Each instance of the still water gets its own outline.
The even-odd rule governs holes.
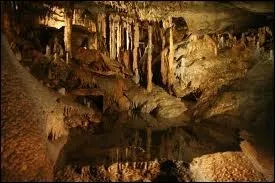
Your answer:
[[[207,123],[185,123],[177,121],[167,121],[163,120],[159,121],[148,115],[140,114],[132,116],[121,114],[118,116],[104,116],[103,122],[96,126],[91,130],[85,131],[78,129],[71,129],[69,137],[67,142],[63,148],[65,164],[71,164],[83,166],[90,165],[103,165],[108,166],[116,162],[133,162],[161,160],[180,160],[189,163],[193,158],[210,153],[228,151],[234,151],[239,150],[239,140],[237,130],[221,124]]]

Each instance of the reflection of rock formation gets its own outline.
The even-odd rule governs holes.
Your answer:
[[[191,181],[189,174],[189,170],[185,163],[178,161],[171,162],[174,164],[174,167],[169,167],[163,168],[168,163],[164,162],[160,162],[154,159],[154,161],[142,162],[138,162],[112,163],[111,165],[105,166],[104,165],[98,166],[91,165],[89,166],[77,166],[71,165],[67,166],[63,171],[59,171],[57,181],[61,180],[66,181],[100,181],[98,182],[107,181],[116,181],[114,182],[120,181],[124,182],[143,181],[155,181],[159,178],[164,176],[169,179],[169,173],[171,174],[171,170],[170,172],[166,170],[167,169],[174,169],[173,175],[178,181],[189,182]],[[117,168],[119,165],[120,169]]]
[[[156,159],[163,160],[167,159],[174,160],[182,160],[186,162],[191,162],[192,158],[200,156],[204,154],[227,150],[238,149],[237,134],[234,138],[234,132],[220,133],[222,126],[218,128],[216,127],[206,125],[203,127],[196,125],[196,127],[177,127],[166,130],[154,130],[150,127],[139,129],[129,129],[129,124],[122,124],[128,127],[119,126],[119,124],[114,124],[111,131],[100,134],[79,133],[71,131],[70,139],[64,147],[63,154],[59,158],[66,162],[63,166],[66,166],[70,164],[78,164],[83,165],[95,164],[99,165],[103,164],[107,166],[117,162],[117,169],[120,170],[123,163],[130,163],[134,168],[138,165],[135,163],[141,161],[145,163]],[[207,130],[210,126],[213,130]]]

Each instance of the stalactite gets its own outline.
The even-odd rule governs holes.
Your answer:
[[[150,92],[151,92],[152,88],[152,64],[151,66],[152,58],[152,25],[149,25],[148,28],[148,52],[147,67],[147,91]]]
[[[64,40],[66,55],[66,63],[68,64],[72,56],[72,45],[71,41],[72,31],[72,11],[71,9],[67,9],[64,14],[65,16],[65,21],[64,36]]]
[[[109,19],[109,56],[111,59],[112,55],[112,17],[110,14]]]
[[[74,10],[73,13],[73,24],[76,24],[76,10]]]
[[[102,26],[102,35],[106,40],[106,15],[104,14],[102,14],[102,21],[101,24],[102,22],[101,28]]]
[[[119,39],[120,50],[121,50],[122,44],[122,36],[123,32],[122,29],[123,31],[122,26],[122,22],[121,19],[120,19],[119,23],[120,21],[119,26],[119,36],[120,34]]]
[[[172,17],[169,17],[169,28],[170,26],[169,31],[170,32],[169,39],[169,50],[168,67],[168,86],[170,90],[172,86],[174,81],[174,71],[173,69],[174,53],[173,36],[172,19]]]
[[[116,34],[117,36],[116,41],[117,39],[116,46],[117,46],[116,49],[116,57],[119,58],[120,43],[120,30],[119,32],[120,28],[120,24],[118,20],[116,23]]]
[[[125,26],[126,28],[125,24],[124,17],[120,18],[122,19],[121,22],[121,46],[122,50],[125,50],[125,33],[124,35],[125,31]]]
[[[126,50],[129,50],[129,27],[127,19],[126,20]]]
[[[101,15],[99,14],[97,14],[96,21],[96,49],[102,50],[102,43],[101,36],[102,38],[101,34],[102,30],[101,32],[101,20],[102,22],[101,17]]]
[[[116,38],[115,25],[115,21],[113,21],[112,24],[112,59],[115,59],[116,57]]]
[[[162,44],[161,59],[161,72],[162,82],[165,86],[167,82],[167,68],[165,62],[166,61],[165,56],[165,50],[164,52],[165,46],[165,36],[164,34],[165,30],[161,28],[160,32],[161,36]]]
[[[134,77],[134,81],[137,85],[138,84],[140,79],[138,69],[138,56],[139,40],[139,27],[138,22],[136,22],[134,28],[134,43],[133,58],[133,65]]]
[[[131,45],[129,45],[131,52],[133,49],[133,45],[132,32],[132,22],[130,22],[129,27],[129,44]]]

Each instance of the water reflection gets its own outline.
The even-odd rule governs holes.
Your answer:
[[[80,129],[71,129],[67,144],[63,147],[63,153],[59,155],[65,157],[65,165],[72,164],[77,164],[83,166],[94,164],[108,166],[117,162],[118,169],[122,168],[122,162],[126,162],[136,167],[136,162],[147,162],[157,160],[179,160],[190,163],[192,159],[201,155],[215,152],[239,150],[239,145],[238,136],[234,129],[231,129],[219,124],[204,123],[200,124],[187,124],[175,122],[154,121],[150,122],[150,116],[137,116],[129,118],[124,116],[115,117],[111,120],[107,115],[105,121],[95,128],[94,132],[81,131]],[[144,165],[148,167],[148,162]]]

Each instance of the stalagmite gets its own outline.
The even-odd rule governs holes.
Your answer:
[[[245,34],[243,33],[242,32],[241,43],[245,45],[245,41],[246,37],[245,39]]]
[[[71,41],[72,31],[72,11],[71,9],[67,9],[64,14],[65,16],[65,23],[64,36],[64,40],[66,55],[66,63],[68,64],[72,56],[72,45]]]
[[[258,31],[258,35],[259,39],[258,39],[260,43],[260,47],[261,46],[265,43],[266,37],[266,32],[264,26],[263,28],[259,28]]]
[[[148,53],[147,68],[147,91],[150,92],[151,92],[152,88],[152,64],[151,66],[152,58],[152,25],[149,25],[148,28]]]
[[[256,42],[256,38],[257,37],[253,36],[252,41],[252,45],[255,46]]]
[[[219,40],[219,47],[220,49],[224,48],[224,38],[221,34],[221,36]]]
[[[233,45],[234,47],[237,43],[237,39],[236,36],[234,36],[233,41]]]
[[[134,81],[137,85],[138,84],[140,79],[138,69],[138,56],[139,40],[139,26],[137,22],[136,21],[134,28],[134,43],[133,58],[133,65],[134,77]]]
[[[172,21],[172,17],[169,17],[169,26],[170,26],[169,30],[170,34],[169,37],[169,50],[168,67],[168,84],[169,90],[170,90],[173,84],[174,80],[174,71],[173,67],[174,57],[174,53],[173,36]]]
[[[210,36],[206,34],[205,36],[204,34],[204,38],[207,45],[208,46],[213,49],[214,55],[217,56],[217,50],[218,52],[217,46],[215,42]]]
[[[161,70],[162,82],[165,86],[167,82],[167,70],[165,62],[166,58],[165,60],[165,50],[164,52],[165,46],[165,39],[164,30],[161,28],[160,32],[162,40],[162,44],[161,59]]]

